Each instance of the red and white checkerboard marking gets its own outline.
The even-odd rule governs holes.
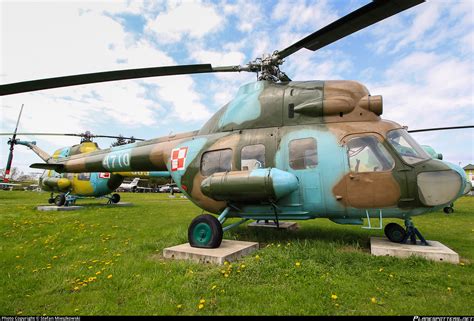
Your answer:
[[[172,150],[171,155],[171,169],[172,171],[183,170],[185,169],[185,164],[186,156],[188,149],[188,147],[180,147],[182,148],[177,148]]]
[[[106,172],[108,173],[101,173],[103,172],[99,173],[99,178],[106,179],[110,178],[110,173]]]

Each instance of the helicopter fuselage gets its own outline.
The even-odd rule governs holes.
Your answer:
[[[365,86],[353,81],[317,81],[278,83],[260,81],[242,86],[234,99],[218,111],[200,130],[127,145],[62,159],[50,166],[61,172],[168,171],[178,186],[196,205],[212,213],[220,213],[227,209],[227,217],[235,216],[253,219],[305,219],[324,217],[342,224],[362,224],[362,217],[393,217],[404,218],[437,210],[461,196],[468,186],[462,170],[459,166],[431,158],[408,134],[398,123],[380,119],[383,109],[381,96],[371,96]]]

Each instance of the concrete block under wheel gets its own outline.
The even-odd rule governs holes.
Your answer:
[[[37,210],[42,211],[72,211],[79,210],[83,208],[83,206],[51,206],[47,205],[49,206],[37,206]]]
[[[210,263],[222,265],[225,261],[232,262],[259,249],[259,244],[254,242],[249,242],[230,240],[222,240],[221,246],[215,249],[197,248],[192,247],[187,243],[163,249],[163,257],[170,259],[182,259],[202,263]]]
[[[106,206],[119,207],[126,207],[133,206],[133,203],[129,202],[121,202],[117,203],[105,204]]]
[[[253,222],[247,225],[249,227],[273,228],[277,228],[277,224],[275,222],[271,221],[267,223],[266,224],[263,220],[258,222]],[[300,227],[299,226],[296,222],[288,222],[284,221],[286,222],[279,222],[279,228],[282,229],[292,230],[296,230]]]
[[[441,262],[447,262],[457,264],[459,263],[459,255],[448,247],[437,241],[427,240],[429,246],[421,245],[418,240],[417,245],[396,243],[392,242],[386,238],[380,237],[370,237],[371,250],[371,254],[377,256],[393,256],[405,258],[414,255],[426,258],[426,259]]]

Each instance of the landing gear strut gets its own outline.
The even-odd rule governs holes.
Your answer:
[[[385,234],[389,240],[395,243],[407,243],[409,238],[411,244],[416,244],[417,236],[418,237],[422,245],[429,245],[428,243],[419,231],[414,225],[411,219],[405,219],[405,223],[406,229],[398,224],[394,223],[388,223],[384,230]]]

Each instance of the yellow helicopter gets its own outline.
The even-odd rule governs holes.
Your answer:
[[[39,178],[38,184],[41,190],[51,192],[48,203],[60,206],[67,206],[75,204],[76,200],[86,198],[104,198],[108,199],[108,204],[115,204],[120,202],[120,195],[113,192],[120,187],[126,177],[132,177],[142,178],[161,177],[170,177],[169,172],[105,172],[59,173],[53,170],[45,170]],[[18,125],[23,109],[23,104],[20,111],[15,129],[12,136],[9,140],[10,150],[6,166],[4,183],[8,183],[9,175],[13,159],[14,145],[23,145],[29,148],[47,163],[50,160],[57,160],[74,155],[85,154],[100,150],[99,146],[91,139],[100,137],[107,138],[114,138],[119,140],[138,141],[143,141],[143,139],[131,137],[104,135],[94,135],[88,131],[80,134],[68,133],[64,134],[60,133],[17,133]],[[42,136],[40,135],[53,136],[72,136],[81,137],[81,143],[76,145],[60,148],[50,155],[36,145],[35,141],[27,141],[16,139],[17,135]],[[11,133],[0,133],[0,136],[8,135],[12,135]]]
[[[283,49],[258,58],[244,65],[215,67],[208,64],[170,66],[112,71],[28,81],[0,86],[0,95],[7,95],[38,90],[117,80],[173,75],[225,72],[253,72],[258,74],[258,81],[241,86],[235,98],[214,114],[200,130],[173,135],[84,154],[74,155],[56,160],[52,159],[30,166],[65,173],[134,171],[167,171],[184,194],[199,207],[218,216],[207,214],[196,217],[189,226],[188,238],[192,247],[216,248],[220,246],[224,232],[249,220],[300,220],[326,218],[338,224],[363,225],[365,218],[372,229],[371,219],[378,218],[382,229],[384,218],[398,218],[404,220],[405,228],[395,223],[385,226],[385,233],[392,242],[416,242],[417,237],[426,245],[425,239],[411,221],[411,217],[436,211],[449,205],[472,187],[459,166],[432,157],[414,140],[403,126],[392,121],[382,119],[383,107],[382,96],[372,95],[364,85],[355,81],[294,81],[279,68],[286,58],[303,48],[314,51],[375,23],[424,2],[418,0],[396,1],[378,0],[368,4]],[[238,222],[223,227],[225,220],[234,217],[241,218]]]

